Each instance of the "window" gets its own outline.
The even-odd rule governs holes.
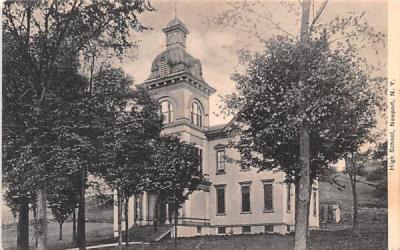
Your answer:
[[[273,209],[273,186],[272,182],[265,182],[264,185],[264,211],[272,211]]]
[[[241,188],[242,202],[242,213],[251,212],[250,207],[250,184],[241,184]]]
[[[225,173],[225,150],[218,150],[216,154],[217,162],[217,173]]]
[[[197,234],[201,234],[202,232],[202,227],[201,226],[197,226]]]
[[[171,102],[166,100],[167,101],[162,101],[160,104],[160,110],[164,120],[163,119],[164,124],[167,124],[172,122],[173,120],[173,116],[174,112],[172,103]]]
[[[196,126],[202,126],[202,111],[199,103],[195,102],[192,103],[191,112],[191,123],[195,125]]]
[[[291,226],[289,225],[287,225],[287,232],[290,233],[291,231]]]
[[[199,163],[198,170],[201,174],[202,172],[203,158],[202,149],[199,148],[197,149],[199,157]]]
[[[272,233],[273,231],[273,225],[265,225],[265,229],[264,227],[265,231],[265,232]]]
[[[226,227],[218,227],[217,231],[219,235],[220,234],[226,234]]]
[[[289,183],[287,186],[287,210],[288,212],[291,211],[291,187]]]
[[[169,74],[169,69],[167,59],[166,61],[165,59],[160,62],[159,72],[161,77],[163,77]]]
[[[217,214],[225,214],[225,187],[223,186],[218,186],[216,187],[217,197]]]
[[[313,200],[313,216],[317,216],[317,190],[314,189],[313,192],[313,198],[312,196]]]
[[[251,233],[251,226],[242,226],[242,234]]]
[[[195,77],[200,78],[201,76],[201,69],[199,64],[197,63],[193,65],[192,68],[192,73]]]

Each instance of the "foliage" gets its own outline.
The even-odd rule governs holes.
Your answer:
[[[49,178],[48,174],[51,170],[52,146],[62,144],[68,147],[68,154],[74,154],[73,159],[80,161],[78,165],[75,161],[73,166],[81,166],[87,163],[88,157],[95,147],[87,140],[97,132],[93,117],[96,108],[102,107],[97,99],[92,99],[87,91],[91,86],[84,78],[77,73],[81,66],[79,59],[80,54],[88,53],[93,42],[105,49],[112,49],[116,55],[122,55],[125,49],[136,45],[134,41],[129,39],[131,29],[142,31],[145,27],[137,20],[137,15],[144,11],[153,9],[147,1],[107,1],[101,2],[71,1],[5,1],[3,9],[3,33],[4,41],[9,45],[6,50],[11,54],[4,58],[7,66],[3,79],[6,97],[4,101],[7,111],[5,124],[7,128],[6,137],[11,139],[11,133],[20,132],[19,140],[25,145],[31,144],[32,153],[37,161],[36,168],[37,175],[33,175],[36,183],[46,185]],[[19,151],[14,151],[14,159],[18,159],[20,155],[15,155]],[[12,114],[19,114],[15,119]],[[60,145],[57,150],[61,149]],[[12,146],[3,149],[8,149]]]
[[[381,164],[382,167],[387,168],[387,150],[388,144],[387,139],[385,142],[379,143],[375,151],[373,152],[372,159],[379,160]]]
[[[375,196],[375,197],[379,198],[385,202],[387,202],[388,194],[387,196],[388,191],[388,187],[387,176],[386,174],[380,182],[376,185],[374,194]]]
[[[93,42],[105,49],[109,48],[113,50],[116,55],[122,56],[126,48],[135,46],[134,40],[129,39],[131,30],[141,31],[146,28],[138,20],[138,15],[146,10],[154,10],[146,0],[132,1],[117,0],[113,1],[79,1],[75,0],[61,1],[45,1],[37,0],[28,2],[12,1],[5,1],[3,11],[3,29],[11,34],[23,57],[28,63],[28,68],[34,80],[32,90],[36,98],[42,100],[47,90],[51,89],[54,82],[49,81],[49,76],[54,72],[57,59],[63,56],[65,45],[69,48],[71,55],[76,55],[80,52],[87,52],[91,50]]]
[[[155,153],[152,157],[152,160],[151,164],[147,165],[145,173],[143,177],[145,180],[145,190],[158,192],[161,200],[170,205],[176,210],[186,201],[191,193],[196,190],[202,179],[202,175],[199,171],[199,167],[200,161],[198,152],[195,146],[181,142],[179,138],[172,136],[163,136],[154,143]]]
[[[3,97],[2,136],[3,140],[2,147],[2,182],[4,190],[4,196],[7,203],[13,212],[16,213],[22,203],[34,203],[36,199],[36,184],[33,178],[36,173],[34,166],[36,166],[38,159],[33,153],[32,145],[28,143],[29,139],[25,132],[29,129],[29,125],[33,122],[31,116],[23,111],[29,109],[30,103],[28,100],[18,98],[24,93],[24,85],[29,84],[30,80],[29,74],[24,66],[25,63],[20,56],[17,49],[14,45],[11,36],[7,33],[3,33],[3,68],[2,83]]]
[[[359,150],[347,156],[347,161],[351,164],[346,164],[344,171],[345,174],[349,174],[355,178],[358,176],[365,170],[367,162],[370,160],[371,155],[371,151],[369,150],[368,150],[364,152],[360,152]]]
[[[101,119],[104,133],[101,137],[102,145],[100,158],[99,171],[100,175],[114,191],[116,190],[126,197],[140,192],[143,169],[152,152],[150,142],[158,137],[162,126],[162,121],[158,113],[158,105],[150,96],[148,92],[144,89],[131,90],[130,87],[132,80],[124,74],[122,70],[110,68],[100,72],[94,79],[94,94],[102,98],[106,109]]]
[[[56,187],[49,193],[47,198],[49,206],[55,219],[59,224],[63,224],[73,212],[76,207],[77,203],[77,194],[76,196],[77,191],[76,184],[75,187],[68,188],[68,187]],[[67,180],[67,185],[70,185]]]
[[[6,130],[3,134],[9,141],[3,151],[9,168],[17,172],[24,172],[31,162],[25,166],[15,165],[16,160],[25,156],[21,150],[12,150],[26,144],[33,156],[23,161],[35,161],[34,173],[30,172],[29,180],[14,182],[12,178],[8,178],[6,183],[8,190],[19,189],[23,184],[32,190],[46,189],[52,182],[57,183],[62,177],[59,167],[66,167],[67,172],[72,175],[79,171],[86,174],[86,170],[92,171],[97,159],[98,137],[101,132],[98,119],[103,110],[101,98],[91,97],[92,79],[87,80],[77,73],[82,67],[81,63],[86,63],[89,55],[93,55],[93,47],[98,48],[96,56],[100,56],[102,51],[108,51],[117,56],[122,56],[126,49],[136,46],[135,40],[130,40],[131,30],[141,31],[145,28],[138,20],[137,15],[146,10],[153,10],[148,1],[80,1],[76,0],[60,1],[5,1],[3,7],[3,37],[11,44],[7,49],[11,56],[5,57],[6,70],[3,79],[5,94],[4,105],[7,109],[3,124]],[[11,175],[13,171],[7,171],[6,175]],[[80,213],[80,222],[84,222]],[[85,197],[81,194],[81,201]],[[85,183],[80,186],[84,189]],[[94,56],[89,57],[94,61]]]
[[[387,202],[388,183],[387,182],[387,144],[387,140],[383,142],[378,144],[378,146],[375,150],[372,155],[372,159],[378,160],[379,161],[381,166],[376,169],[367,176],[367,180],[379,180],[379,182],[376,187],[375,194],[375,196]]]
[[[366,179],[368,181],[380,181],[384,179],[384,178],[387,174],[387,170],[383,168],[379,167],[378,167],[367,174]]]
[[[246,73],[233,75],[239,94],[228,95],[225,100],[228,110],[235,114],[234,130],[239,129],[241,139],[232,141],[232,145],[240,151],[247,164],[255,165],[263,169],[283,170],[287,175],[287,181],[292,182],[298,178],[299,168],[299,125],[305,122],[310,132],[311,168],[311,178],[314,179],[329,167],[329,164],[344,156],[346,152],[353,151],[366,140],[370,131],[375,125],[376,106],[381,103],[381,97],[374,90],[380,87],[362,70],[361,63],[345,52],[341,52],[330,48],[325,33],[318,38],[311,40],[304,48],[295,40],[282,37],[276,37],[268,41],[265,45],[265,52],[253,55],[247,54],[243,57],[247,63]],[[306,62],[305,82],[299,82],[299,62],[305,58]],[[304,93],[305,114],[299,116],[298,109],[299,93]]]
[[[280,35],[297,40],[299,36],[301,13],[301,2],[289,1],[272,1],[268,2],[243,0],[244,1],[232,2],[227,3],[228,7],[220,12],[209,21],[210,25],[216,25],[224,29],[228,28],[248,37],[250,41],[266,42],[275,35]],[[324,31],[329,38],[329,43],[332,47],[351,53],[356,57],[360,57],[359,51],[378,53],[385,45],[386,36],[383,32],[379,32],[369,24],[367,16],[365,12],[355,12],[349,11],[341,16],[337,15],[329,20],[322,21],[321,17],[328,8],[334,8],[335,3],[327,0],[313,3],[312,14],[312,18],[309,25],[309,33],[311,37],[316,38],[320,36]],[[291,18],[289,22],[277,21],[281,18],[286,15]],[[380,70],[376,67],[381,67],[382,61],[375,65],[374,70]]]

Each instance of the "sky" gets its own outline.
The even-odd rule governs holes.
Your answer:
[[[135,79],[135,84],[140,84],[149,77],[151,64],[154,58],[165,49],[165,36],[161,29],[165,27],[169,20],[174,19],[176,5],[177,17],[185,23],[190,32],[187,38],[187,51],[196,58],[201,60],[203,68],[203,76],[206,82],[218,90],[210,98],[210,126],[228,122],[230,118],[219,115],[221,102],[220,97],[235,91],[235,86],[230,77],[238,68],[237,50],[246,48],[252,51],[261,51],[263,47],[261,43],[256,39],[243,32],[238,31],[229,27],[222,27],[214,24],[211,20],[218,15],[231,8],[230,2],[222,0],[207,1],[193,0],[178,0],[174,1],[162,0],[149,0],[156,11],[142,13],[138,18],[144,25],[152,28],[151,30],[133,34],[131,38],[138,41],[139,46],[137,50],[131,51],[125,60],[113,63],[121,68]],[[327,22],[338,15],[342,16],[351,11],[364,12],[369,24],[377,30],[386,33],[387,29],[387,2],[378,0],[368,1],[359,0],[353,1],[331,0],[320,18],[320,23]],[[297,35],[300,28],[299,19],[296,15],[299,11],[297,1],[290,2],[296,10],[289,12],[285,6],[275,1],[250,1],[250,4],[256,4],[260,14],[270,13],[273,20],[290,33]],[[377,56],[367,49],[363,52],[369,60],[386,62],[386,48],[383,48]],[[271,26],[261,25],[260,31],[265,38],[283,33]],[[321,4],[321,1],[314,1],[314,14]],[[249,22],[261,22],[251,16]]]

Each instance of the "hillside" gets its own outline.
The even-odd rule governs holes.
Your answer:
[[[350,181],[347,175],[340,173],[337,179],[338,183],[346,187],[339,191],[338,187],[325,182],[319,182],[320,196],[320,204],[336,204],[340,205],[342,212],[346,213],[350,213],[352,209],[353,204],[353,200],[351,188]],[[365,207],[376,207],[378,208],[387,206],[384,202],[374,196],[375,188],[372,186],[376,183],[366,182],[365,178],[361,177],[361,182],[357,182],[357,191],[359,204],[360,208]]]

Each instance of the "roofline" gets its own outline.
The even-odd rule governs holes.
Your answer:
[[[170,74],[164,77],[160,77],[149,79],[148,79],[141,84],[137,85],[140,86],[149,86],[151,90],[152,89],[157,88],[163,86],[174,84],[181,81],[185,78],[187,78],[189,85],[191,85],[197,89],[209,95],[210,95],[216,92],[216,89],[212,87],[203,80],[193,76],[189,73],[188,72],[183,70],[172,74]]]
[[[165,34],[166,33],[175,29],[179,29],[185,33],[186,35],[190,33],[188,29],[180,24],[175,24],[172,26],[163,28],[162,30]]]

